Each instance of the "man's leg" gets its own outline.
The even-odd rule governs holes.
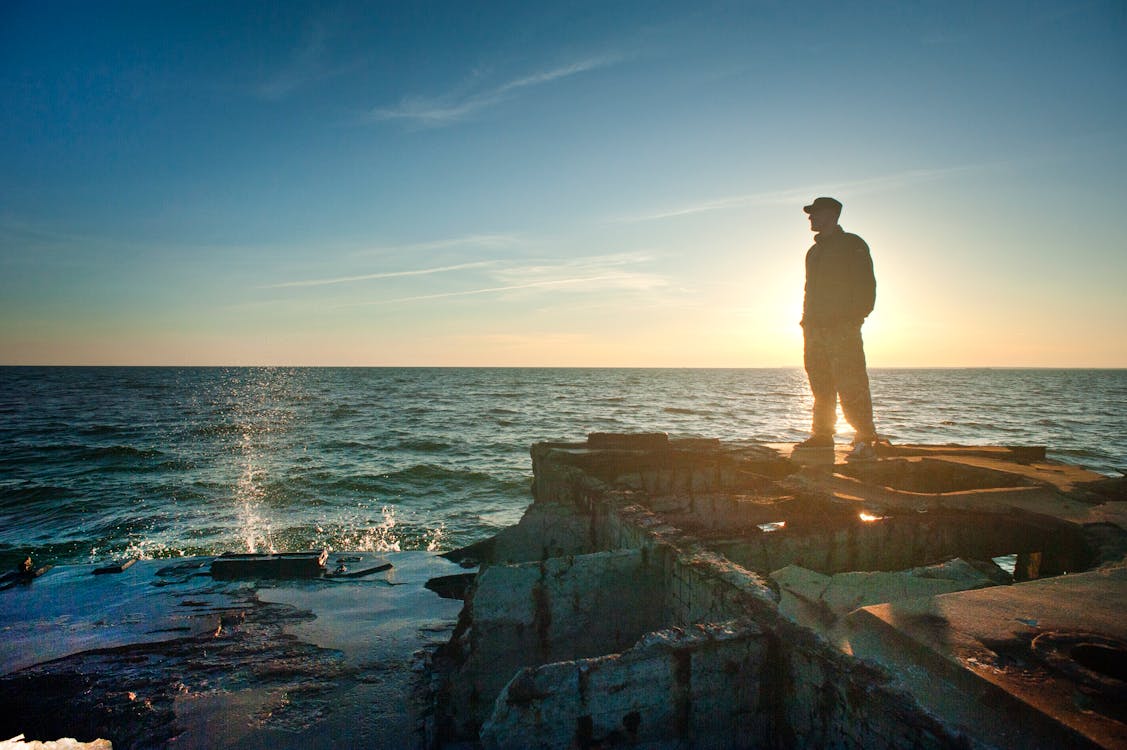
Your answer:
[[[878,439],[873,419],[870,388],[867,371],[860,326],[844,326],[834,330],[829,346],[833,363],[833,376],[844,416],[856,431],[855,442],[872,442]]]
[[[813,408],[812,437],[832,437],[835,431],[836,417],[837,391],[833,364],[828,346],[827,329],[807,328],[804,331],[804,363],[814,401]]]

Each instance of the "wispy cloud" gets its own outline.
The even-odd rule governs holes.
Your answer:
[[[334,64],[328,60],[331,36],[326,19],[316,19],[309,27],[304,38],[285,65],[276,71],[258,87],[256,93],[260,98],[271,101],[278,101],[286,98],[300,89],[345,73],[353,69],[356,65]]]
[[[459,247],[475,247],[495,249],[517,246],[524,241],[518,234],[473,234],[463,236],[423,242],[379,246],[371,247],[358,251],[359,254],[384,254],[404,252],[415,252],[448,249]]]
[[[374,256],[413,256],[431,251],[458,248],[500,249],[516,246],[523,241],[518,235],[498,233],[494,234],[472,234],[422,242],[374,246],[351,251],[353,257]],[[431,275],[494,266],[500,261],[492,260],[479,260],[422,268],[333,277],[295,280],[264,285],[259,288],[287,288],[323,286],[384,279]]]
[[[859,180],[721,197],[647,214],[642,214],[611,219],[611,223],[634,223],[679,217],[733,208],[760,205],[782,205],[811,199],[815,194],[844,193],[855,195],[899,189],[911,185],[980,170],[990,165],[972,165],[943,168],[909,170],[893,174]]]
[[[477,112],[514,97],[521,91],[541,86],[611,65],[621,59],[612,55],[587,58],[557,67],[535,72],[491,87],[457,91],[435,96],[406,96],[395,106],[374,108],[366,118],[370,122],[393,121],[404,121],[420,127],[440,127],[461,121]]]
[[[535,289],[580,291],[584,293],[629,292],[644,292],[668,286],[668,282],[663,276],[649,271],[627,268],[632,264],[640,264],[650,259],[643,254],[615,254],[610,255],[502,266],[491,263],[490,276],[500,283],[466,289],[411,295],[356,303],[363,305],[382,305],[395,303],[497,294]]]
[[[268,285],[260,288],[283,288],[320,286],[350,283],[372,280],[427,275],[476,268],[492,265],[494,261],[479,261],[453,265],[429,268],[387,272],[382,272],[359,275],[329,278],[291,281]]]
[[[614,279],[614,276],[607,276],[585,277],[546,280],[512,285],[493,287],[402,297],[393,299],[373,301],[365,304],[387,304],[411,301],[430,300],[444,298],[472,296],[535,288],[572,286],[582,284],[592,285]]]
[[[493,274],[500,281],[512,284],[547,282],[562,278],[582,277],[612,280],[621,288],[649,289],[666,284],[664,278],[647,271],[628,268],[647,265],[654,259],[646,253],[630,253],[616,253],[559,260],[528,262],[518,265],[498,267]]]

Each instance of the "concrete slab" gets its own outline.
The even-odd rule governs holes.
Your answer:
[[[795,449],[793,444],[725,444],[654,440],[649,435],[591,439],[585,444],[532,446],[535,498],[568,506],[575,527],[589,529],[590,550],[633,548],[668,551],[669,624],[685,625],[731,618],[756,621],[777,639],[778,649],[768,650],[762,693],[775,709],[774,741],[791,746],[983,748],[1119,747],[1127,711],[1127,652],[1121,631],[1104,628],[1122,614],[1127,581],[1093,578],[1100,591],[1087,591],[1077,571],[1107,572],[1127,559],[1127,482],[1047,459],[1044,446],[879,445],[875,461],[848,463],[846,442],[827,449]],[[744,601],[726,581],[726,563],[752,576],[770,570],[777,599]],[[1005,614],[993,632],[977,632],[1019,591],[1042,615]],[[553,718],[565,732],[591,724],[593,714]],[[708,567],[686,563],[706,551],[717,558]],[[1013,560],[1013,577],[989,561],[996,558]],[[1040,577],[1035,589],[1010,584]],[[1078,601],[1082,618],[1063,604]],[[1056,630],[1041,630],[1038,621],[1051,622]],[[948,593],[989,585],[977,593]]]
[[[923,706],[959,723],[968,734],[1002,747],[1127,747],[1127,676],[1122,665],[1127,649],[1127,568],[1123,566],[1019,584],[866,607],[849,614],[852,655],[879,663],[901,678]]]

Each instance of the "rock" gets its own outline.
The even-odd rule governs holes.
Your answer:
[[[73,738],[64,738],[48,741],[27,741],[22,734],[9,740],[0,742],[0,750],[112,750],[112,743],[105,739],[97,739],[87,742],[81,742]]]
[[[984,564],[974,565],[958,557],[943,563],[896,572],[874,571],[853,571],[829,576],[795,565],[789,565],[771,574],[781,591],[780,612],[793,621],[821,631],[858,607],[901,601],[914,598],[981,588],[997,585],[997,579],[979,569]]]
[[[667,433],[661,432],[653,433],[633,433],[629,434],[615,433],[590,433],[587,437],[587,447],[594,449],[605,449],[610,448],[634,450],[644,450],[667,449],[669,445],[669,438]]]
[[[435,577],[428,580],[425,584],[426,588],[435,592],[442,598],[465,600],[467,592],[476,577],[476,573],[466,573]]]

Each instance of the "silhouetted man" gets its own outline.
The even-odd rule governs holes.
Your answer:
[[[855,459],[874,458],[877,436],[873,420],[871,399],[861,332],[861,326],[875,304],[875,280],[869,248],[859,236],[845,232],[838,224],[842,204],[834,198],[820,197],[805,208],[816,241],[806,255],[806,277],[802,324],[804,331],[804,362],[814,400],[811,437],[795,446],[799,448],[833,448],[837,406],[839,397],[845,418],[855,428],[854,447],[849,457]]]

